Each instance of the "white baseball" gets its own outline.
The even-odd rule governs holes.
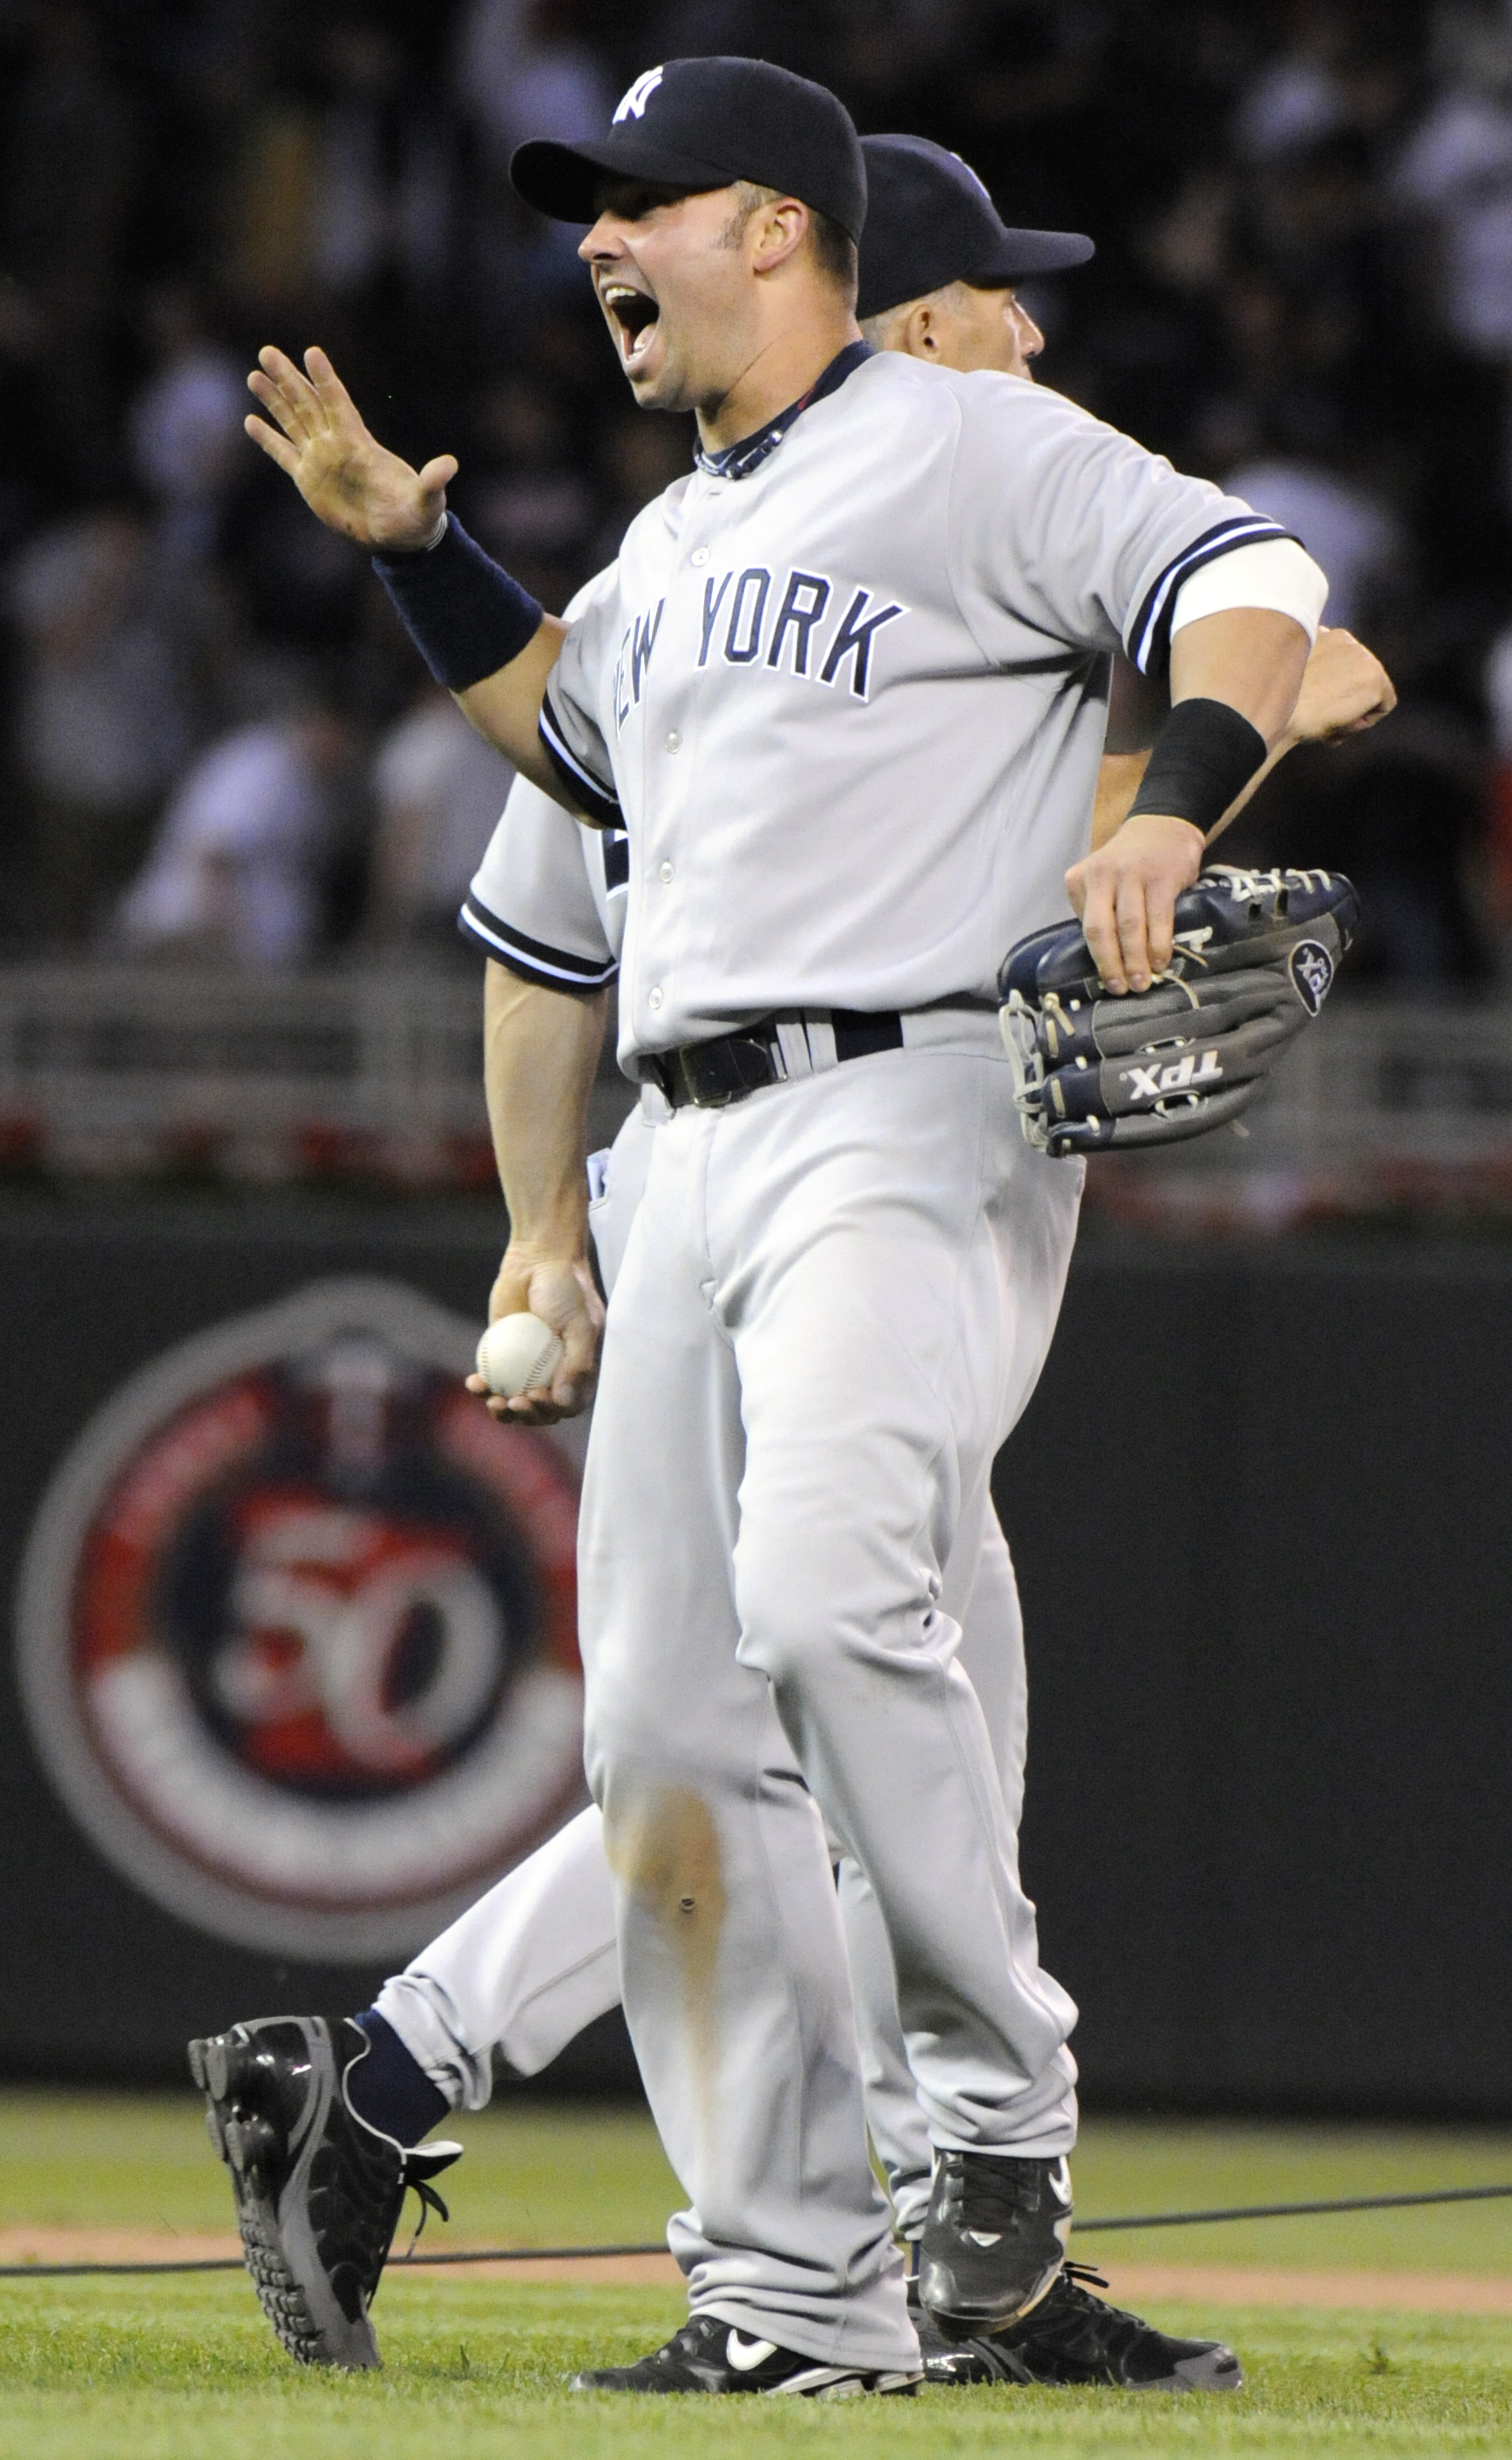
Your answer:
[[[564,1353],[564,1344],[550,1326],[529,1312],[508,1313],[490,1324],[479,1343],[476,1368],[495,1394],[510,1397],[531,1390],[549,1388]]]

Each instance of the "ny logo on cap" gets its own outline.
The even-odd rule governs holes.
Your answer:
[[[641,118],[644,115],[650,98],[661,84],[665,72],[663,67],[659,66],[641,74],[625,94],[614,112],[611,124],[618,124],[629,118]]]

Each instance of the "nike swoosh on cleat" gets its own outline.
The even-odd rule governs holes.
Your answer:
[[[985,2249],[1000,2242],[1002,2233],[969,2230],[963,2234],[973,2242]]]
[[[733,2326],[728,2335],[726,2351],[727,2363],[737,2371],[750,2371],[758,2367],[776,2353],[777,2344],[764,2340],[747,2340]]]
[[[1070,2209],[1073,2200],[1069,2168],[1063,2155],[1055,2169],[1049,2174],[1049,2183],[1057,2199]]]

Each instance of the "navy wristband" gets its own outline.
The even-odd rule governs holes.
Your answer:
[[[1207,836],[1267,757],[1267,744],[1258,730],[1228,704],[1199,696],[1177,702],[1159,732],[1145,774],[1127,817],[1145,813],[1175,816],[1190,822]]]
[[[525,648],[543,621],[543,607],[475,542],[450,514],[441,539],[428,551],[374,555],[373,568],[435,679],[453,691],[462,691],[507,665]]]

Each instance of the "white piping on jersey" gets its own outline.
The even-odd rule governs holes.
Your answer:
[[[619,801],[612,785],[607,786],[587,769],[567,744],[551,704],[548,688],[543,696],[539,719],[539,731],[547,750],[565,771],[587,791],[593,804],[607,816],[619,819]]]
[[[1269,540],[1285,540],[1290,536],[1280,524],[1263,516],[1237,517],[1219,525],[1192,542],[1168,565],[1149,591],[1127,645],[1129,655],[1141,673],[1150,671],[1150,658],[1164,637],[1164,619],[1182,582],[1204,564],[1242,546]]]
[[[604,987],[614,980],[619,970],[618,959],[603,961],[577,956],[513,931],[470,893],[458,918],[459,929],[516,972],[550,986],[559,984],[577,991],[588,991]]]

